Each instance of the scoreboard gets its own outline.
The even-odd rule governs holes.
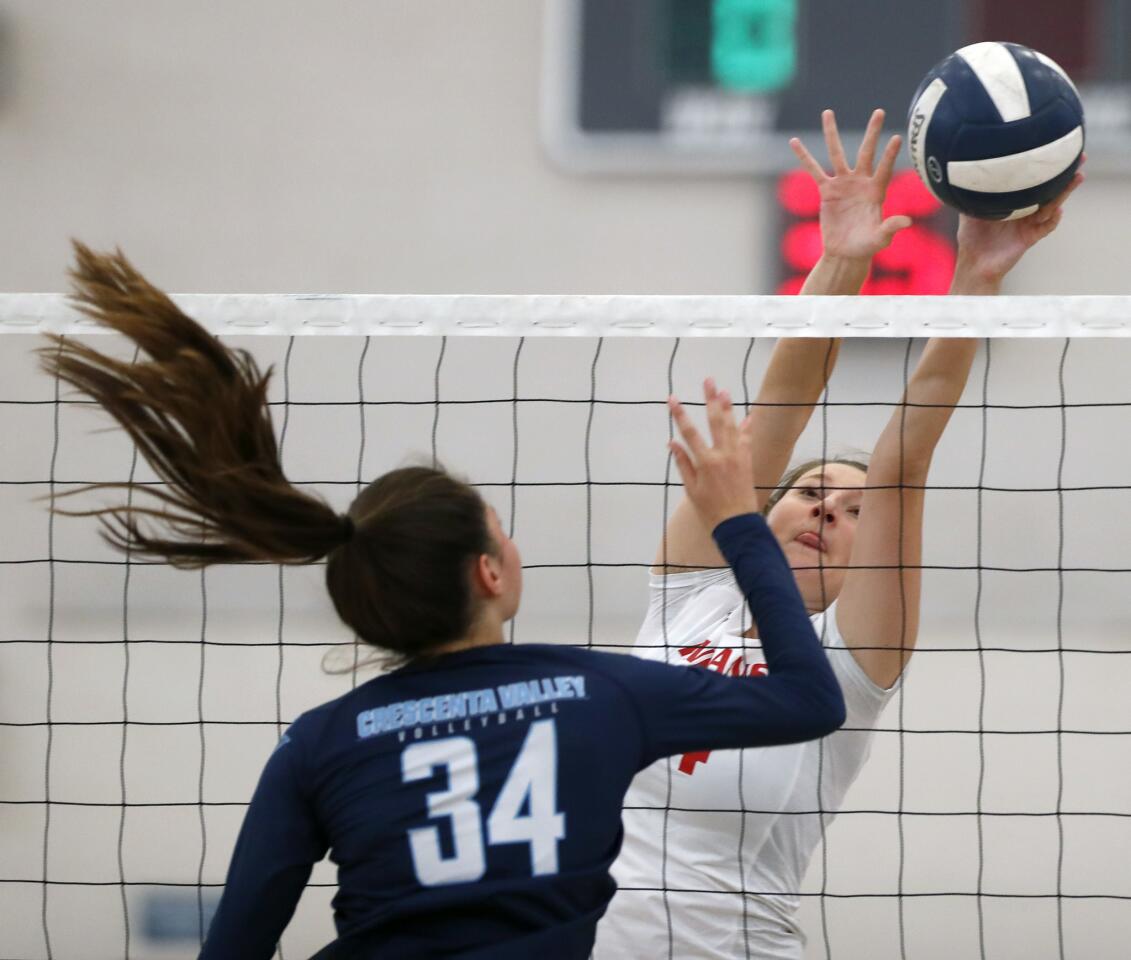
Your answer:
[[[787,140],[799,135],[819,159],[824,159],[819,113],[833,107],[849,156],[853,156],[868,117],[876,106],[886,109],[888,133],[903,132],[912,95],[927,70],[954,50],[978,40],[1007,40],[1030,46],[1055,59],[1076,81],[1087,115],[1088,170],[1094,173],[1131,173],[1131,0],[806,0],[547,0],[542,121],[545,145],[558,165],[573,173],[756,174],[775,176],[778,205],[777,291],[795,292],[820,253],[818,197],[810,179],[798,170]],[[911,171],[903,168],[894,178],[885,215],[908,213],[915,221],[875,261],[865,293],[944,293],[953,267],[955,214],[939,205]]]
[[[795,160],[786,143],[795,134],[819,148],[819,114],[826,106],[834,108],[850,149],[874,107],[886,109],[890,131],[902,131],[911,96],[928,69],[955,49],[978,40],[1007,40],[1032,46],[1058,61],[1078,83],[1088,118],[1089,168],[1131,170],[1131,0],[947,0],[931,3],[908,0],[549,0],[547,10],[542,130],[549,152],[563,167],[576,171],[776,173],[792,168]]]

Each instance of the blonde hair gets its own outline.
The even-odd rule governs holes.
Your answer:
[[[788,470],[782,478],[762,509],[762,514],[765,516],[802,477],[813,470],[831,464],[838,464],[847,466],[857,469],[866,474],[869,466],[865,460],[849,456],[839,456],[827,459],[815,458],[804,461]]]

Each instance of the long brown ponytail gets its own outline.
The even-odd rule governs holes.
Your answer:
[[[409,658],[462,637],[476,616],[468,578],[473,557],[494,550],[482,501],[472,488],[437,469],[411,468],[394,471],[376,480],[357,497],[346,516],[339,515],[324,501],[293,486],[285,477],[266,399],[271,370],[263,374],[248,352],[226,347],[147,281],[120,252],[100,256],[76,241],[72,300],[83,313],[130,339],[143,355],[134,362],[112,358],[86,345],[60,337],[39,351],[43,368],[94,399],[123,427],[165,486],[157,487],[117,483],[92,484],[74,493],[102,490],[132,491],[131,503],[88,510],[57,510],[68,515],[98,517],[104,537],[118,549],[188,569],[224,562],[255,561],[304,564],[329,556],[326,581],[337,611],[362,640]]]

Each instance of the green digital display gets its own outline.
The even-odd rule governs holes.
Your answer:
[[[658,46],[664,54],[661,69],[666,81],[677,84],[705,85],[738,93],[756,94],[777,92],[789,86],[795,76],[798,57],[798,0],[665,0],[656,10],[657,33],[662,39]]]
[[[714,79],[720,87],[745,93],[770,93],[787,88],[795,76],[797,61],[797,0],[713,0],[711,23],[711,66]]]

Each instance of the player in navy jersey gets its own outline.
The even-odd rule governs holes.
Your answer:
[[[669,404],[685,445],[671,444],[689,497],[746,595],[759,628],[770,677],[736,679],[609,654],[555,646],[503,644],[503,626],[518,610],[522,584],[519,552],[474,489],[435,468],[404,468],[382,475],[357,496],[344,516],[285,480],[265,400],[268,379],[245,352],[228,349],[182,313],[120,255],[100,256],[77,244],[76,302],[84,312],[131,339],[144,355],[130,363],[61,337],[41,353],[46,368],[95,399],[127,431],[166,486],[105,485],[132,494],[124,504],[94,510],[109,541],[135,558],[152,558],[191,568],[221,562],[309,563],[326,557],[328,591],[342,620],[364,641],[398,660],[397,668],[297,718],[268,759],[239,835],[221,901],[200,956],[209,960],[271,958],[316,862],[328,854],[338,867],[339,888],[333,904],[339,937],[319,957],[584,958],[590,953],[596,924],[616,889],[608,870],[621,845],[621,802],[633,776],[658,758],[687,751],[794,743],[826,735],[844,723],[844,702],[781,549],[756,508],[749,418],[738,426],[726,392],[706,390],[711,443],[701,438],[674,397]]]

